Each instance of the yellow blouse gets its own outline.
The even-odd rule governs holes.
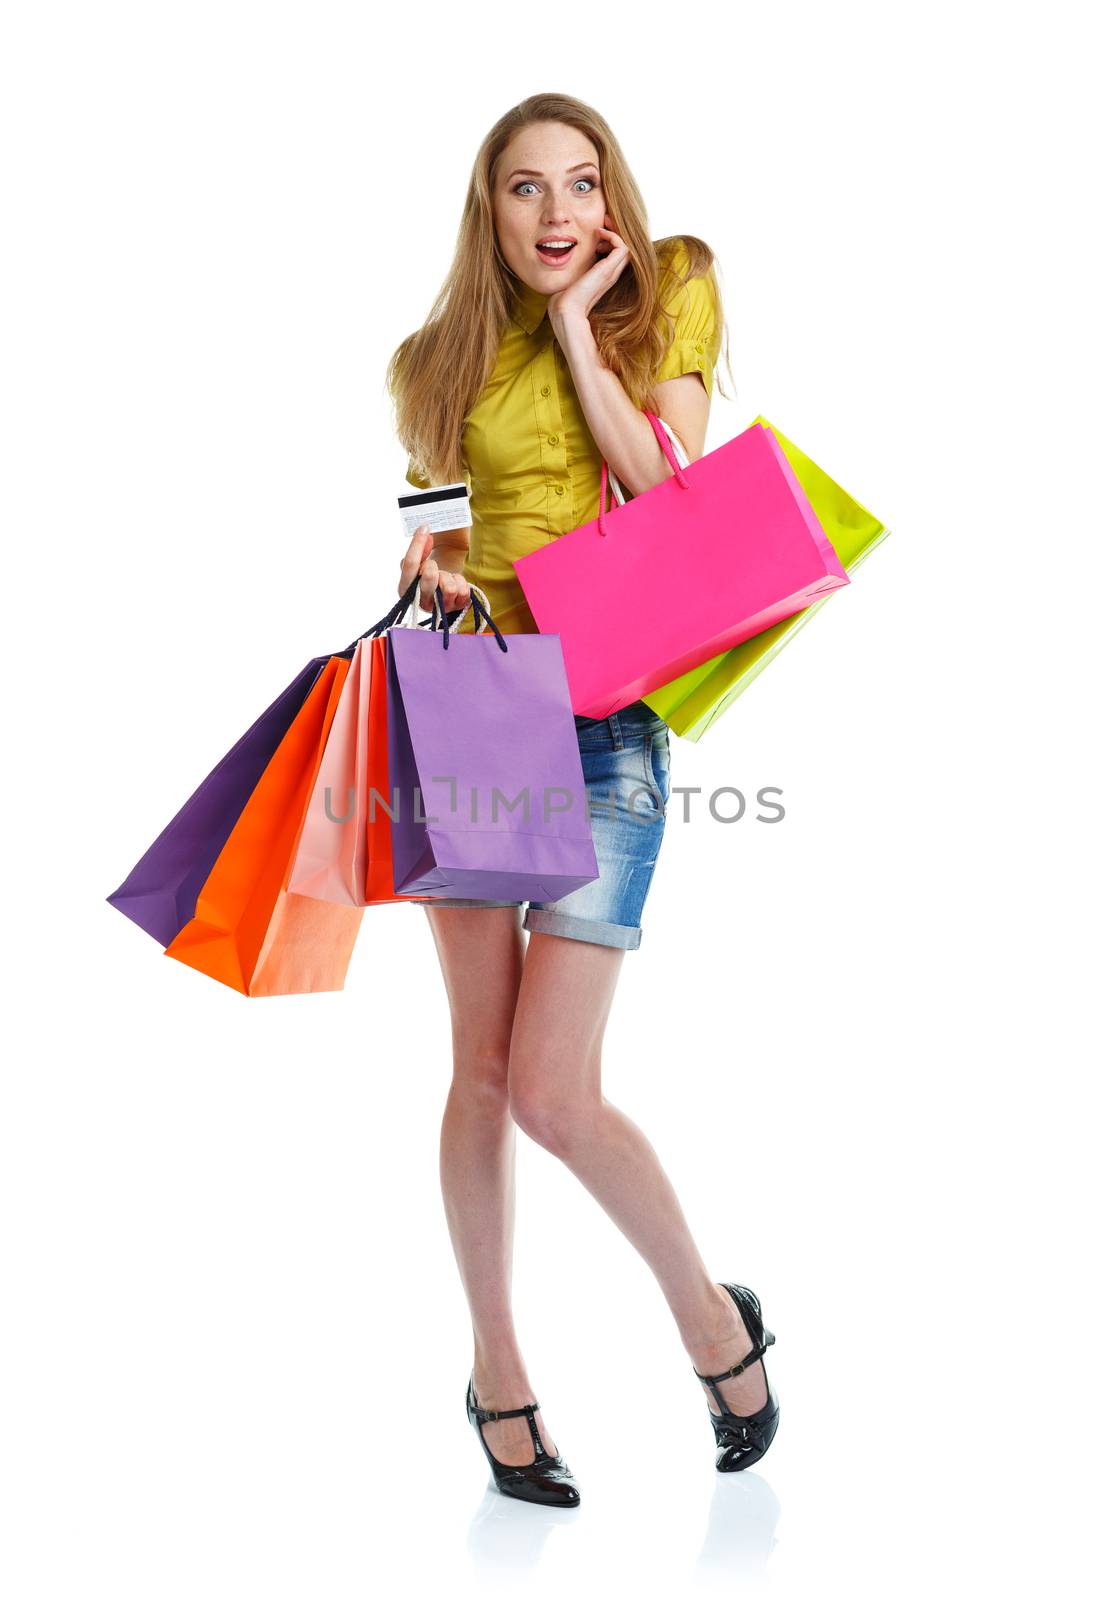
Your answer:
[[[568,365],[554,337],[546,311],[548,296],[524,286],[500,342],[494,370],[465,422],[461,443],[463,467],[471,498],[470,546],[462,573],[486,593],[494,621],[503,633],[534,633],[538,630],[512,566],[516,559],[597,517],[602,459],[579,402]],[[713,270],[678,288],[668,307],[675,318],[674,336],[654,381],[659,382],[698,370],[710,396],[720,341]],[[406,480],[420,489],[431,486],[410,460]],[[671,255],[679,274],[685,275],[689,258],[679,243]],[[462,631],[473,631],[473,616],[469,612]]]

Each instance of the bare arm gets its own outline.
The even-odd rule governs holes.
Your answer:
[[[587,316],[573,315],[556,329],[557,339],[569,366],[577,395],[597,447],[621,482],[636,495],[669,476],[671,470],[648,420],[634,405],[617,376],[602,364]]]
[[[573,317],[564,325],[559,337],[588,425],[599,450],[621,482],[636,495],[669,477],[672,470],[648,420],[635,406],[616,375],[601,363],[588,318]],[[691,461],[702,456],[711,401],[701,376],[691,372],[655,385],[660,414],[683,442]]]
[[[606,216],[604,231],[611,247],[575,284],[548,299],[548,313],[558,343],[569,366],[577,394],[596,445],[621,482],[636,496],[670,476],[672,470],[647,418],[637,409],[616,375],[601,362],[588,313],[624,269],[630,255],[627,247]],[[700,373],[687,373],[654,386],[661,415],[680,437],[693,461],[702,455],[711,400]]]

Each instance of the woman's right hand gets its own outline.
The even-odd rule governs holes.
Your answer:
[[[427,527],[422,525],[416,529],[401,565],[398,592],[402,596],[419,573],[421,579],[417,604],[419,609],[428,612],[432,612],[437,585],[442,589],[446,606],[449,612],[465,607],[470,601],[469,585],[464,575],[441,567],[433,554],[433,535]]]

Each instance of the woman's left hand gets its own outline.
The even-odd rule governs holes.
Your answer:
[[[554,333],[558,335],[572,319],[583,318],[587,320],[593,307],[619,278],[630,257],[630,252],[623,239],[608,226],[610,219],[606,213],[604,226],[597,230],[607,242],[609,247],[582,276],[567,288],[548,297],[547,311]]]

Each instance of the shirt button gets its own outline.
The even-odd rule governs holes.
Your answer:
[[[695,343],[695,348],[698,352],[702,352],[704,347],[702,341],[700,341]]]
[[[548,439],[548,443],[552,446],[557,446],[559,442],[559,436],[556,434],[551,434]]]
[[[701,358],[697,363],[697,367],[701,370],[703,370],[705,365],[704,361]]]
[[[544,398],[550,395],[550,386],[545,384],[540,388],[540,393]]]
[[[565,486],[559,483],[555,485],[555,493],[560,496],[565,493]]]

